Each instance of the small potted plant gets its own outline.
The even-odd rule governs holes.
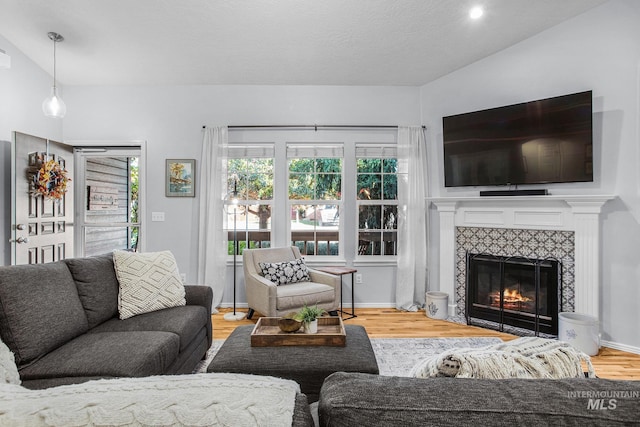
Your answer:
[[[325,311],[317,306],[317,305],[309,307],[311,306],[304,305],[302,309],[297,313],[296,319],[302,322],[304,326],[305,333],[311,333],[309,334],[317,333],[318,326],[317,318],[321,316]]]

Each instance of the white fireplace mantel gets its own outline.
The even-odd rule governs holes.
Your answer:
[[[575,311],[599,318],[600,261],[599,216],[603,205],[617,196],[611,195],[546,195],[548,196],[460,197],[428,198],[436,207],[439,214],[440,252],[440,290],[449,294],[449,314],[453,316],[455,308],[455,259],[456,246],[455,227],[477,227],[574,231],[575,235]]]

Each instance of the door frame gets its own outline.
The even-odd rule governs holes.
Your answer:
[[[10,260],[12,266],[16,264],[16,242],[17,235],[16,216],[17,212],[16,201],[16,177],[17,173],[15,161],[16,155],[16,136],[15,131],[12,131],[12,135],[10,147],[10,161],[11,173],[9,197],[10,205],[10,229],[9,242]]]
[[[88,151],[92,148],[121,148],[140,149],[139,168],[138,209],[138,215],[140,219],[138,242],[138,251],[143,252],[146,247],[146,236],[147,232],[146,219],[146,190],[147,174],[146,169],[147,145],[146,140],[116,141],[90,140],[75,140],[64,142],[74,147],[74,149],[80,148],[84,148]],[[74,191],[75,203],[74,220],[77,226],[83,222],[81,216],[85,211],[81,208],[85,202],[83,199],[86,191]],[[76,226],[76,231],[74,245],[74,256],[82,256],[81,251],[83,251],[83,237],[80,229]],[[77,183],[84,182],[84,177],[79,176],[80,170],[85,168],[76,168],[74,178]]]

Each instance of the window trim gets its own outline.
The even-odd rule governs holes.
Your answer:
[[[291,212],[293,205],[307,205],[311,206],[328,205],[336,205],[341,217],[338,226],[338,255],[317,255],[317,249],[315,250],[316,254],[304,256],[317,261],[333,263],[336,260],[346,260],[344,239],[345,235],[344,222],[342,218],[344,211],[345,175],[345,149],[343,143],[320,143],[314,144],[286,143],[286,185],[285,192],[287,212]],[[330,159],[332,158],[341,160],[340,173],[340,199],[306,199],[302,200],[294,199],[290,199],[289,190],[290,167],[291,159]],[[293,237],[290,218],[286,222],[286,234],[289,244],[293,244]],[[319,173],[314,170],[312,174],[316,175]],[[317,246],[318,241],[317,238],[314,240]],[[317,228],[314,228],[314,232],[317,232]]]
[[[248,160],[263,159],[272,159],[272,179],[273,193],[271,199],[240,199],[238,204],[246,206],[263,205],[271,205],[270,229],[250,229],[246,227],[247,223],[243,224],[242,228],[236,226],[235,231],[239,233],[246,233],[247,237],[252,231],[259,232],[268,232],[270,236],[269,242],[269,246],[273,248],[274,234],[273,227],[275,214],[276,168],[275,144],[271,143],[256,144],[254,143],[235,143],[229,145],[226,164],[226,177],[227,183],[231,182],[234,173],[230,170],[229,165],[230,161],[246,159]],[[233,222],[229,222],[229,216],[233,215],[228,210],[231,206],[225,199],[224,204],[225,213],[223,221],[223,226],[227,236],[227,244],[234,241],[228,238],[229,234],[234,232]],[[242,241],[249,245],[251,241],[238,239],[238,248]],[[232,259],[234,255],[227,252],[228,259]]]
[[[353,128],[327,129],[271,127],[265,128],[229,128],[229,146],[244,144],[273,144],[275,148],[274,187],[274,197],[273,216],[271,224],[272,239],[271,243],[273,247],[290,246],[290,231],[287,211],[291,209],[288,200],[288,183],[287,144],[304,145],[312,146],[321,144],[336,145],[340,144],[344,146],[342,192],[342,219],[339,224],[343,229],[341,243],[343,247],[339,256],[309,256],[306,260],[309,265],[339,265],[386,266],[393,267],[397,266],[397,256],[370,256],[364,259],[357,256],[357,220],[355,190],[356,168],[355,146],[375,147],[381,145],[397,149],[397,129],[393,128],[384,129],[363,127]]]

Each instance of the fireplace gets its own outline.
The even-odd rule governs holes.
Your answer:
[[[562,265],[562,289],[560,305],[563,312],[577,312],[599,318],[600,296],[600,215],[603,205],[617,197],[612,195],[558,195],[527,197],[482,197],[451,194],[451,197],[435,197],[429,199],[437,209],[439,250],[434,252],[437,260],[439,291],[449,293],[449,316],[466,316],[466,252],[479,253],[490,253],[505,256],[520,256],[539,259],[554,258],[560,260]]]
[[[476,254],[467,252],[467,277],[466,306],[467,323],[472,324],[475,318],[497,323],[501,331],[507,325],[530,330],[539,333],[558,335],[558,311],[561,289],[561,265],[556,259],[532,259],[523,257]]]

